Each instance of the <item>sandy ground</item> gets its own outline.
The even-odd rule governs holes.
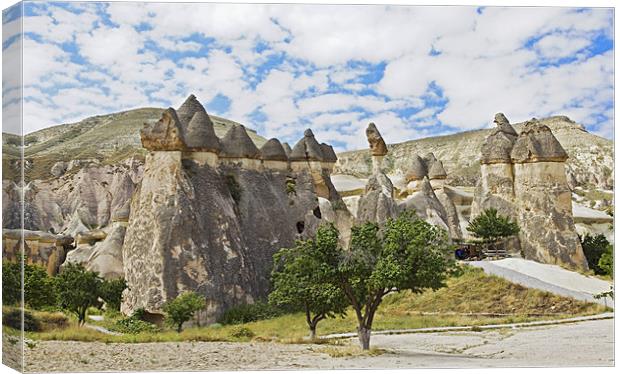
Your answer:
[[[333,358],[322,352],[326,346],[265,343],[220,343],[216,342],[190,343],[113,344],[68,342],[37,342],[36,346],[26,349],[26,371],[32,372],[51,371],[114,371],[183,370],[236,370],[365,368],[476,367],[573,366],[613,366],[613,319],[543,327],[499,330],[479,332],[456,332],[398,335],[377,335],[372,337],[371,345],[386,349],[387,353],[376,356],[360,356]],[[342,350],[348,347],[335,347]]]

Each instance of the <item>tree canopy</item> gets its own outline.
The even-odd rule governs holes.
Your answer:
[[[99,305],[98,299],[100,295],[100,288],[103,281],[96,272],[86,270],[81,264],[67,263],[59,274],[55,278],[56,291],[60,307],[64,308],[75,313],[78,317],[78,323],[81,324],[85,323],[86,312],[89,307]]]
[[[485,210],[478,216],[473,219],[468,225],[467,229],[475,237],[490,241],[495,241],[499,239],[516,235],[519,233],[520,229],[517,223],[513,221],[507,216],[501,216],[495,208],[490,208]]]
[[[174,299],[169,301],[164,304],[163,309],[166,314],[166,322],[171,326],[176,328],[177,332],[182,332],[182,325],[193,317],[194,313],[206,307],[206,301],[204,297],[192,291],[188,291],[181,294]]]

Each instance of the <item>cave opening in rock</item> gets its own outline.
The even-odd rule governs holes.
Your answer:
[[[296,224],[297,230],[299,234],[303,233],[305,227],[305,223],[302,221],[298,221]]]
[[[321,211],[319,206],[318,206],[313,210],[313,214],[316,218],[321,219],[322,217]]]

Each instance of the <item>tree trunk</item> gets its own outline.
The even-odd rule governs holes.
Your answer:
[[[358,336],[362,350],[369,350],[370,346],[370,342],[371,330],[370,328],[362,327],[358,327]]]
[[[182,327],[183,323],[179,323],[181,324],[178,324],[177,328],[177,332],[180,333],[182,332]]]
[[[310,325],[310,340],[313,341],[316,339],[316,325],[312,325],[311,327]]]

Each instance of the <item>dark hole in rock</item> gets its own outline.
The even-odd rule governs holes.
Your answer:
[[[317,206],[313,211],[314,216],[320,219],[322,218],[321,211],[320,212],[320,207]]]
[[[297,230],[299,234],[303,233],[305,227],[305,223],[302,221],[298,221],[296,224]]]

